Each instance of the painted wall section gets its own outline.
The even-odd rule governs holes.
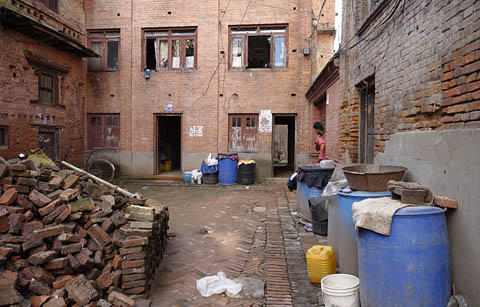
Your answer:
[[[435,195],[443,195],[459,201],[459,206],[457,210],[448,210],[447,215],[451,261],[452,282],[456,285],[457,293],[465,296],[469,306],[480,306],[480,292],[478,292],[478,278],[480,274],[480,264],[478,260],[480,253],[480,229],[479,225],[480,213],[480,191],[479,187],[480,177],[480,129],[466,129],[435,132],[413,132],[393,134],[390,140],[386,142],[384,153],[378,155],[375,160],[376,164],[398,165],[407,167],[409,169],[406,180],[420,183],[430,188]]]

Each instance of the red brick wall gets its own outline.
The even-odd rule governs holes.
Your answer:
[[[336,161],[340,161],[339,150],[339,106],[340,108],[339,99],[339,91],[340,81],[338,80],[330,86],[327,91],[328,99],[328,103],[326,106],[326,138],[327,136],[326,145],[326,154],[327,158],[332,159]]]
[[[359,37],[355,34],[368,16],[355,11],[356,18],[351,18],[351,3],[345,2],[344,9],[342,44],[345,49],[341,53],[340,71],[342,83],[340,87],[341,102],[340,119],[340,154],[344,162],[356,162],[358,157],[358,127],[359,93],[357,87],[361,81],[373,76],[375,80],[374,147],[374,155],[383,152],[385,143],[393,133],[417,130],[435,130],[479,127],[479,87],[480,53],[478,39],[480,26],[478,18],[478,7],[473,7],[474,1],[431,1],[427,7],[421,0],[415,0],[397,10],[388,23],[381,30],[375,29],[392,10],[397,1],[390,1],[385,9],[366,29]],[[375,31],[374,38],[363,39],[370,31]],[[365,0],[358,5],[369,1]]]
[[[0,28],[0,35],[0,86],[0,125],[8,126],[9,134],[8,138],[9,142],[8,149],[0,149],[0,155],[8,159],[16,157],[19,153],[38,147],[38,133],[39,127],[55,127],[59,129],[61,153],[62,158],[65,153],[65,149],[68,144],[72,149],[80,153],[83,149],[83,128],[85,85],[84,64],[82,59],[71,55],[35,40],[9,28]],[[65,107],[41,105],[30,102],[38,99],[38,77],[24,55],[26,51],[57,64],[70,67],[70,72],[64,76],[59,78],[59,102]],[[83,15],[82,9],[77,14],[79,24]],[[84,4],[80,6],[73,5],[69,9],[76,7],[80,10]],[[75,13],[71,12],[72,17]]]
[[[272,110],[272,114],[297,114],[297,153],[308,155],[311,146],[310,137],[312,130],[308,116],[309,108],[304,95],[309,86],[313,56],[307,57],[302,54],[302,49],[309,46],[307,39],[312,33],[311,15],[312,0],[304,0],[294,3],[283,0],[276,0],[265,3],[252,1],[246,10],[249,1],[211,0],[198,2],[146,1],[134,1],[133,8],[124,1],[87,1],[87,28],[92,29],[102,29],[121,28],[120,72],[88,73],[87,113],[121,113],[121,152],[154,152],[154,113],[164,113],[167,102],[173,105],[173,113],[182,114],[182,152],[187,153],[202,153],[228,150],[228,113],[258,113],[264,109]],[[275,71],[261,70],[233,71],[229,70],[228,26],[241,24],[288,24],[288,69]],[[188,72],[152,72],[149,81],[143,77],[142,58],[142,28],[155,27],[175,27],[196,25],[198,36],[197,70]],[[259,154],[270,154],[272,149],[272,133],[259,133]],[[203,137],[190,137],[188,131],[191,126],[203,126]],[[333,37],[328,36],[319,42],[327,49],[333,49]],[[221,18],[221,27],[217,25]],[[325,52],[325,59],[330,56]],[[239,99],[233,99],[234,94]]]

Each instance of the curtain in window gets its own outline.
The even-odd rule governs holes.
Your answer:
[[[235,68],[241,68],[242,66],[242,38],[233,38],[232,41],[232,67]]]
[[[90,71],[100,71],[102,68],[102,59],[101,57],[95,58],[91,57],[93,58],[89,58],[88,63],[88,67]],[[101,56],[103,56],[102,46],[102,42],[98,41],[92,41],[91,44],[90,48],[97,54]]]
[[[276,37],[275,40],[275,66],[280,66],[278,67],[285,66],[285,38],[283,37]]]
[[[180,41],[178,40],[172,40],[172,68],[180,68]]]
[[[195,61],[194,54],[194,40],[186,40],[185,43],[186,61],[186,68],[194,68],[194,59]]]

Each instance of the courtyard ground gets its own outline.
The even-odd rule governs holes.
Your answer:
[[[157,199],[161,204],[169,206],[170,218],[170,231],[177,235],[168,241],[164,258],[157,272],[151,292],[152,306],[319,306],[318,299],[319,286],[309,283],[304,254],[307,249],[316,244],[326,244],[326,238],[305,232],[294,216],[296,194],[285,189],[285,185],[250,186],[233,186],[229,187],[209,186],[160,185],[150,182],[139,182],[122,186],[132,192],[141,192],[145,197]],[[256,301],[237,299],[231,299],[224,295],[216,295],[206,298],[202,297],[196,288],[196,280],[206,276],[215,275],[222,270],[229,278],[244,277],[254,277],[265,281],[265,298]]]

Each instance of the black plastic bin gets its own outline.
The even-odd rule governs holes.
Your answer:
[[[322,197],[314,197],[308,200],[312,218],[312,224],[313,232],[316,234],[325,236],[328,232],[328,212],[325,207],[326,205],[326,199]]]
[[[247,185],[254,184],[255,172],[255,163],[252,163],[248,164],[241,164],[239,165],[238,178],[238,183],[243,185]]]

